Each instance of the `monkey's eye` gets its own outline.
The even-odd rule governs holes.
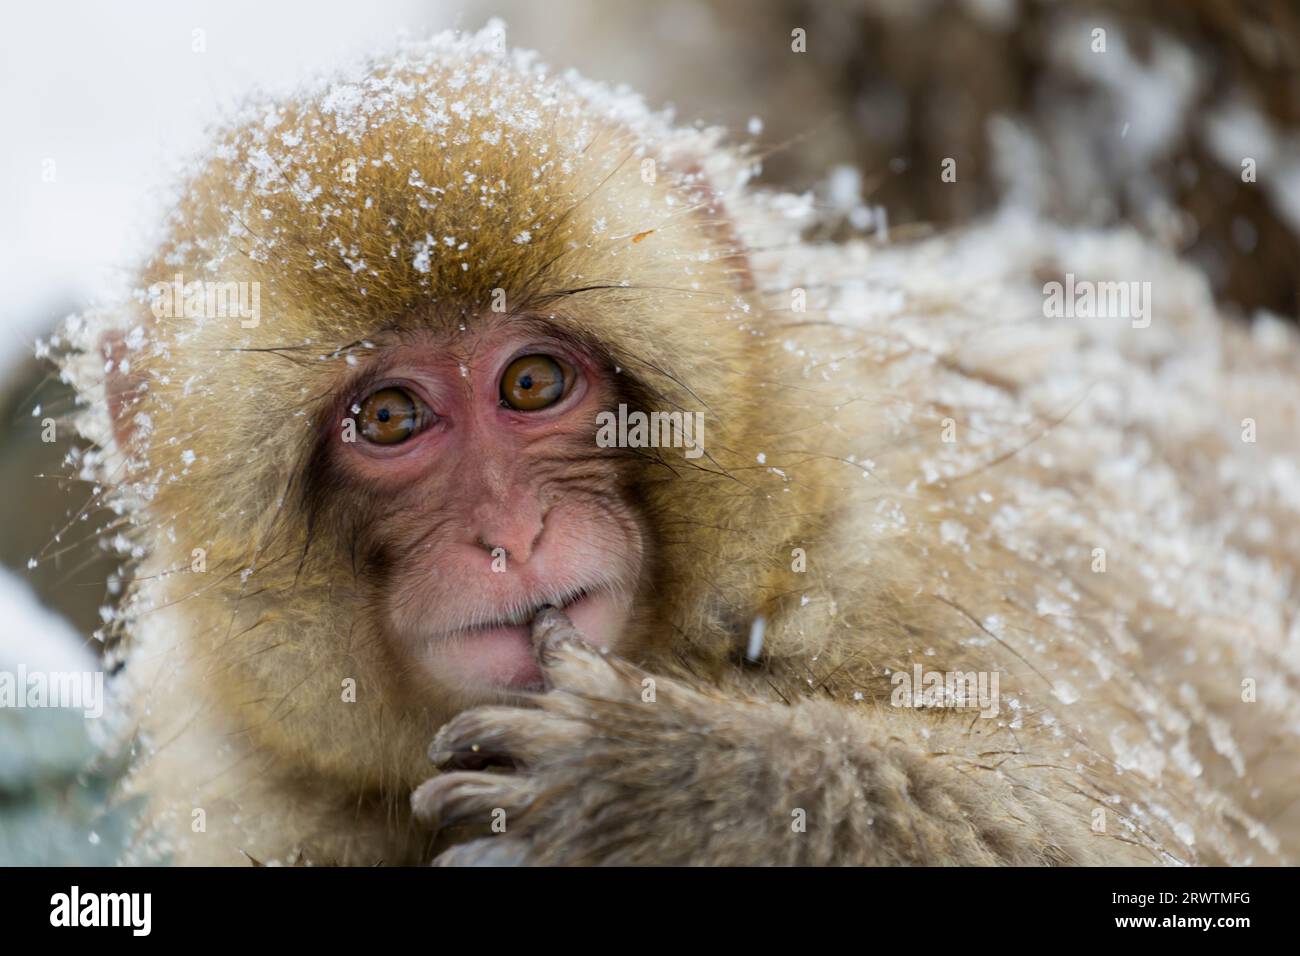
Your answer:
[[[420,431],[423,423],[420,403],[405,390],[395,387],[386,387],[375,392],[363,401],[357,414],[357,423],[362,436],[368,441],[376,444],[389,445],[401,443]]]
[[[574,379],[573,369],[559,359],[544,354],[533,354],[517,358],[506,368],[501,381],[500,390],[501,400],[506,406],[519,411],[537,411],[553,405],[565,395]]]

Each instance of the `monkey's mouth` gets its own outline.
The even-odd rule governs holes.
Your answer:
[[[616,640],[628,613],[627,603],[607,586],[585,586],[539,596],[506,608],[486,620],[473,621],[442,634],[428,645],[430,666],[441,676],[452,679],[467,689],[522,691],[540,690],[544,684],[531,636],[531,623],[543,607],[552,606],[562,609],[585,639],[600,646],[611,646]]]
[[[552,595],[545,595],[516,608],[512,608],[500,616],[480,624],[474,624],[460,629],[459,633],[469,635],[479,631],[518,627],[530,627],[537,614],[544,608],[550,606],[557,607],[567,612],[598,591],[605,589],[594,587],[579,587],[558,592]]]

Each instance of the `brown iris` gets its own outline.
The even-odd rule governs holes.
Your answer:
[[[356,418],[362,435],[369,442],[384,445],[396,444],[405,441],[419,430],[421,423],[420,407],[416,399],[403,389],[390,387],[377,391],[364,400]]]
[[[549,355],[533,354],[518,358],[507,367],[502,377],[500,389],[501,399],[506,406],[519,411],[537,411],[555,404],[565,393],[572,375],[567,365]]]

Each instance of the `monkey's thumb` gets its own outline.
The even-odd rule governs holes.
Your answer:
[[[534,650],[540,653],[546,648],[568,639],[582,640],[583,637],[566,614],[559,608],[548,605],[540,610],[533,620],[531,628],[531,637]]]

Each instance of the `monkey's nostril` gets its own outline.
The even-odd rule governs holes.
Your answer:
[[[510,562],[521,564],[527,563],[538,546],[545,529],[544,521],[540,517],[533,521],[512,523],[504,525],[486,522],[479,527],[487,527],[473,536],[474,546],[482,550],[495,560],[501,558],[508,558]]]

